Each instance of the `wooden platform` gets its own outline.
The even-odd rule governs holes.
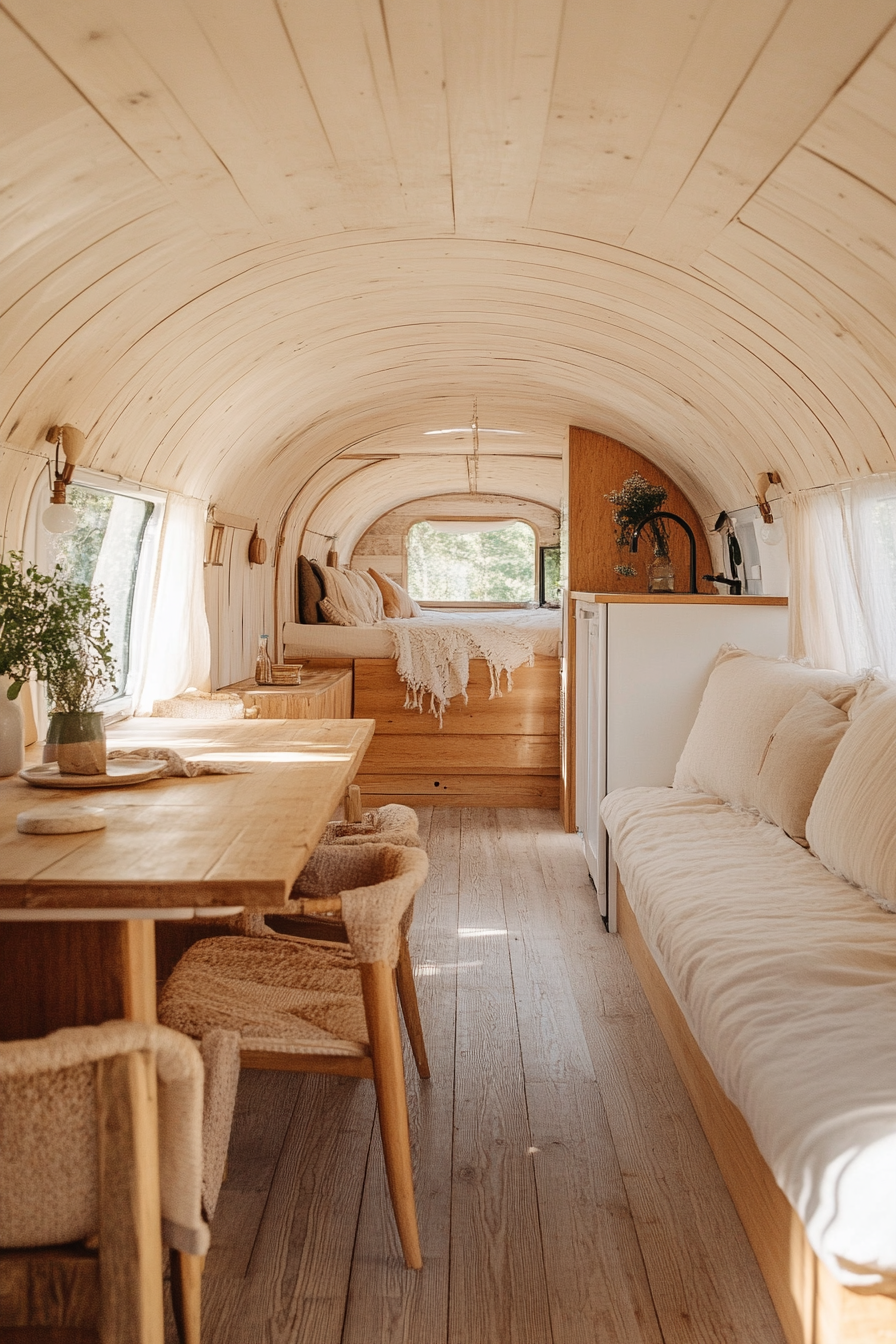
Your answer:
[[[620,939],[604,932],[577,839],[562,833],[557,815],[546,811],[436,809],[421,810],[421,832],[431,857],[431,876],[418,897],[411,941],[433,1078],[422,1084],[406,1059],[424,1270],[404,1270],[386,1195],[371,1083],[361,1080],[247,1072],[241,1079],[236,1120],[204,1281],[203,1344],[655,1344],[784,1344],[781,1330],[740,1222]]]
[[[744,1117],[723,1092],[645,942],[620,882],[617,898],[619,932],[698,1115],[755,1252],[783,1326],[788,1344],[896,1344],[896,1300],[851,1292],[838,1283],[811,1250],[802,1223],[778,1185],[758,1149]]]
[[[513,690],[491,700],[488,665],[481,659],[471,660],[467,705],[457,698],[444,715],[441,728],[436,717],[425,711],[421,714],[404,708],[406,689],[390,659],[354,659],[354,716],[376,719],[376,732],[357,778],[367,806],[399,801],[411,806],[472,806],[558,808],[560,783],[559,709],[560,679],[558,658],[537,657],[533,667],[522,666],[513,673]]]

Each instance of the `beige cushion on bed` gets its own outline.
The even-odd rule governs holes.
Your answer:
[[[878,696],[855,720],[841,742],[820,785],[807,821],[806,834],[812,851],[830,871],[865,889],[883,907],[896,912],[896,690]]]
[[[354,617],[354,624],[374,624],[385,617],[381,593],[375,581],[365,572],[357,570],[342,570],[327,566],[323,571],[325,592],[325,598],[334,604],[340,610]]]
[[[780,721],[769,739],[759,773],[757,804],[764,819],[780,827],[797,842],[806,846],[805,828],[810,809],[823,776],[849,724],[847,713],[810,690]]]
[[[407,590],[388,577],[371,568],[369,572],[376,583],[382,595],[385,618],[410,618],[422,616],[422,608],[410,595]]]
[[[758,808],[758,777],[762,757],[770,736],[782,718],[811,690],[843,709],[855,693],[856,683],[841,673],[807,668],[791,662],[760,656],[726,645],[720,651],[706,687],[695,722],[673,776],[675,788],[711,794],[737,807]]]

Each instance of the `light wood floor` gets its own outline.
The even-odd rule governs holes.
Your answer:
[[[226,1185],[222,1191],[204,1283],[204,1344],[631,1344],[783,1344],[783,1337],[738,1218],[619,940],[603,931],[577,839],[561,832],[557,815],[542,811],[436,809],[420,816],[433,871],[418,902],[412,943],[433,1078],[422,1085],[408,1062],[419,1215],[426,1268],[419,1275],[403,1269],[385,1187],[372,1085],[363,1081],[246,1072],[242,1077]]]

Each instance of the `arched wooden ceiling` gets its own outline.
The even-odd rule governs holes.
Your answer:
[[[472,442],[429,432],[468,425],[475,398],[480,426],[517,433],[479,437],[484,488],[521,494],[521,478],[552,499],[568,423],[603,430],[659,462],[706,513],[749,503],[754,472],[776,467],[791,489],[896,467],[896,0],[356,0],[7,0],[0,4],[0,151],[2,198],[0,438],[15,448],[39,452],[47,425],[67,420],[87,430],[91,466],[200,496],[278,524],[357,535],[377,513],[412,496],[467,487]]]

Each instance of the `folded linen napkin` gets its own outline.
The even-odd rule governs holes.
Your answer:
[[[168,765],[159,777],[182,777],[191,778],[202,775],[216,774],[225,775],[251,772],[251,766],[244,763],[221,761],[191,761],[186,759],[176,751],[167,747],[154,746],[134,749],[116,749],[107,753],[107,760],[127,761],[166,760]]]

